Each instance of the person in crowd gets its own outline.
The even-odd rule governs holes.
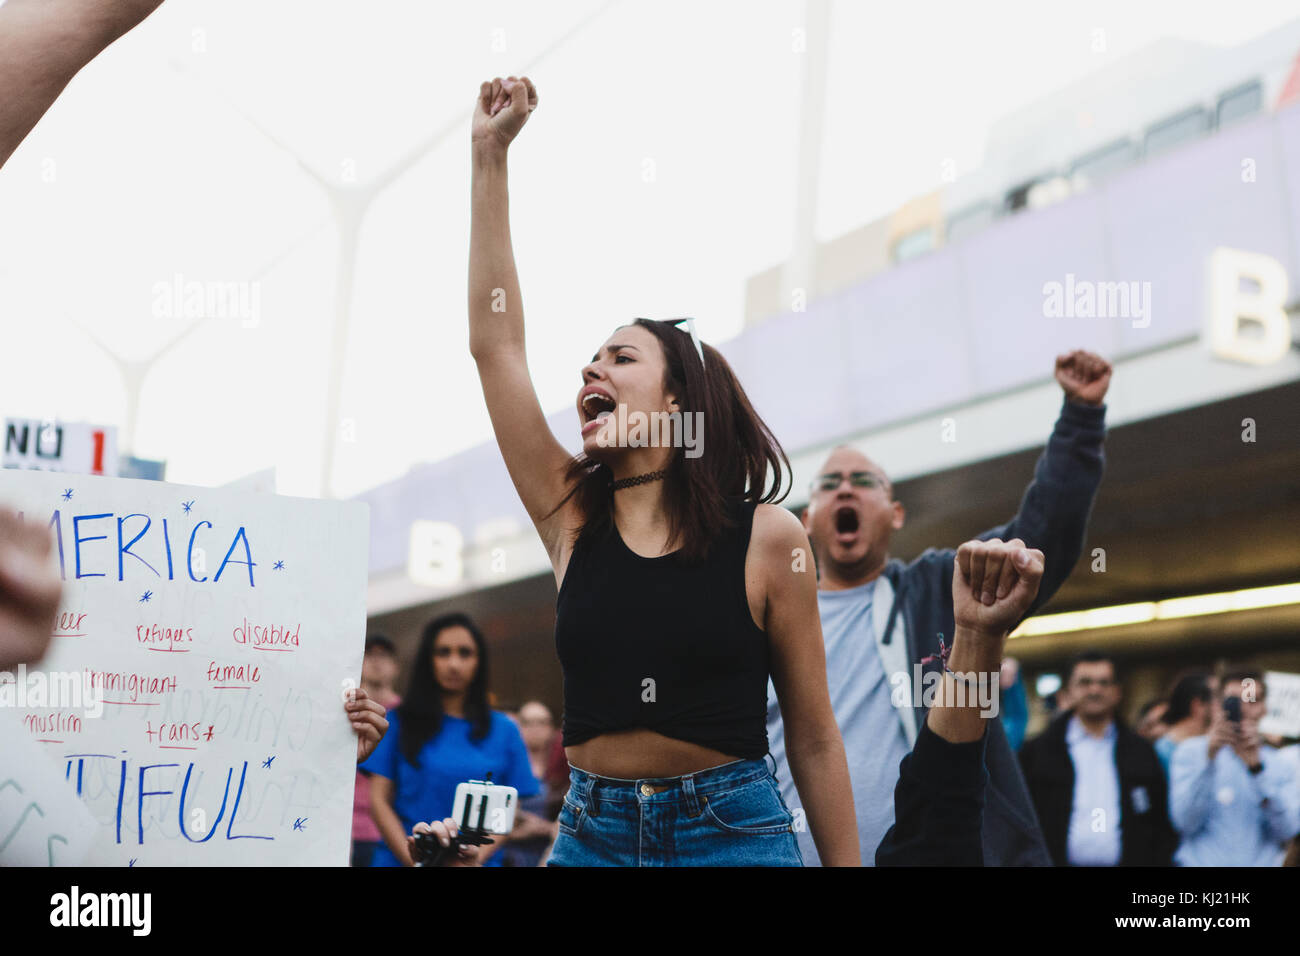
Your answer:
[[[1295,786],[1300,787],[1300,743],[1293,742],[1278,748],[1278,761],[1287,766],[1287,772],[1295,782]],[[1295,867],[1300,866],[1300,831],[1288,844],[1282,866]]]
[[[396,647],[388,637],[381,635],[367,636],[364,648],[361,685],[368,695],[387,711],[395,709],[401,702],[395,690],[399,669]],[[352,867],[370,867],[375,849],[382,843],[382,838],[370,812],[370,776],[359,769],[355,780],[352,838]]]
[[[951,588],[955,622],[951,647],[942,651],[938,691],[920,726],[915,747],[901,759],[894,793],[895,821],[874,853],[877,866],[984,866],[982,823],[988,779],[984,758],[994,711],[978,693],[971,692],[972,681],[993,682],[1003,658],[1006,636],[1024,614],[1037,593],[1043,574],[1042,552],[996,539],[967,542],[956,550]],[[458,832],[454,818],[417,824],[408,838],[409,853],[419,860],[416,834],[433,833],[444,848]],[[461,848],[459,855],[448,855],[446,866],[474,866],[476,861],[471,850]],[[586,810],[570,811],[574,827],[583,827]],[[993,584],[993,601],[987,601],[986,581]],[[680,800],[689,803],[690,795],[683,793]]]
[[[1019,663],[1015,658],[1007,657],[1002,661],[999,678],[1000,708],[999,716],[1012,752],[1017,751],[1023,742],[1028,724],[1029,717],[1027,692],[1021,679]]]
[[[699,341],[692,321],[637,321],[617,328],[581,371],[577,408],[583,450],[575,458],[551,433],[531,382],[525,350],[524,313],[510,236],[506,152],[537,104],[536,89],[526,76],[482,83],[472,123],[472,209],[469,281],[469,343],[499,447],[517,492],[547,551],[558,588],[556,642],[564,677],[563,741],[572,770],[549,865],[802,865],[791,815],[772,782],[763,712],[767,681],[772,676],[787,707],[792,774],[803,784],[806,815],[823,859],[834,866],[860,863],[847,763],[829,700],[813,576],[792,566],[791,555],[809,544],[798,519],[780,506],[788,460],[719,351]]]
[[[1167,733],[1168,727],[1165,718],[1170,703],[1164,699],[1152,699],[1143,704],[1138,713],[1135,732],[1144,739],[1153,744]]]
[[[861,851],[868,855],[892,822],[890,795],[901,756],[912,746],[924,712],[917,704],[914,671],[937,653],[941,635],[952,634],[953,620],[948,581],[952,573],[953,549],[929,549],[909,564],[890,556],[891,536],[903,527],[906,514],[883,467],[852,446],[839,446],[830,454],[813,482],[803,521],[815,551],[818,580],[817,600],[825,643],[825,663],[833,708],[848,754]],[[1057,357],[1054,374],[1064,393],[1061,412],[1015,517],[979,537],[1019,541],[1045,553],[1047,572],[1030,614],[1049,600],[1073,569],[1083,546],[1088,519],[1103,472],[1104,402],[1113,369],[1104,359],[1083,350]],[[1006,732],[1000,723],[989,729],[990,812],[985,818],[985,856],[991,865],[1048,865],[1050,861]],[[771,686],[767,706],[768,736],[785,802],[792,806],[807,805],[807,796],[791,772],[788,717]],[[818,850],[803,832],[799,842],[806,863],[817,864]]]
[[[418,820],[450,817],[457,785],[474,779],[516,788],[520,799],[536,795],[538,788],[519,729],[505,714],[491,709],[488,702],[489,667],[486,640],[476,624],[465,614],[453,613],[434,618],[425,628],[410,671],[406,693],[399,706],[388,714],[389,731],[361,769],[370,775],[372,816],[385,843],[374,850],[372,867],[412,865],[406,836]],[[492,866],[502,865],[498,851],[506,840],[497,840],[475,850],[480,862]]]
[[[1153,743],[1167,775],[1170,768],[1170,760],[1175,749],[1184,740],[1207,733],[1212,713],[1213,689],[1214,679],[1208,672],[1194,671],[1182,675],[1176,680],[1170,693],[1164,719],[1167,731]]]
[[[534,775],[540,782],[538,793],[531,797],[520,800],[515,829],[509,842],[503,849],[504,865],[515,867],[533,867],[539,865],[558,833],[555,817],[551,812],[552,803],[557,802],[548,775],[553,742],[557,732],[553,715],[549,708],[539,701],[532,700],[523,704],[514,716],[525,744]]]
[[[0,103],[0,168],[5,163],[65,88],[72,78],[104,49],[151,14],[163,0],[9,0],[0,7]]]
[[[1053,860],[1059,866],[1169,866],[1178,839],[1169,821],[1166,778],[1152,745],[1117,718],[1121,693],[1113,659],[1101,652],[1089,651],[1074,658],[1066,678],[1073,704],[1071,711],[1057,717],[1042,734],[1024,743],[1018,756]]]
[[[1300,833],[1300,797],[1294,764],[1260,739],[1259,723],[1265,712],[1266,686],[1261,672],[1242,668],[1225,673],[1215,698],[1207,733],[1179,742],[1170,761],[1171,818],[1183,838],[1174,861],[1182,866],[1277,866],[1283,862],[1286,844]]]

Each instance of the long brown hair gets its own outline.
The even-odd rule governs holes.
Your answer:
[[[681,541],[680,557],[689,562],[703,560],[717,534],[734,523],[723,502],[728,498],[777,504],[789,493],[790,462],[778,441],[754,409],[730,366],[718,351],[705,343],[703,365],[690,335],[672,322],[637,319],[632,323],[649,331],[660,343],[666,362],[664,388],[678,396],[678,407],[683,416],[702,412],[701,455],[688,459],[682,441],[677,441],[665,480],[670,540]],[[583,518],[574,544],[601,537],[613,528],[612,468],[581,453],[569,464],[565,478],[571,488],[552,514],[575,498]]]

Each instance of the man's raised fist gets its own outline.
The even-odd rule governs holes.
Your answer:
[[[1083,350],[1075,350],[1056,357],[1055,378],[1064,390],[1067,399],[1076,403],[1096,406],[1102,404],[1110,383],[1112,365],[1096,354]]]

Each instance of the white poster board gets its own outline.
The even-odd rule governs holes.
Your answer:
[[[1269,671],[1264,676],[1266,691],[1265,699],[1266,715],[1260,721],[1260,732],[1288,737],[1300,737],[1300,674]]]
[[[97,865],[347,865],[355,775],[356,740],[343,708],[344,693],[359,681],[364,642],[369,510],[361,502],[329,502],[135,480],[0,470],[0,502],[52,530],[65,587],[53,640],[39,671],[15,674],[0,694],[13,696],[24,732],[50,757],[98,823],[88,862]],[[0,744],[0,761],[11,759]]]
[[[21,720],[7,709],[0,709],[0,866],[76,866],[85,862],[97,835],[98,826],[60,769],[42,749],[42,745],[30,740]]]

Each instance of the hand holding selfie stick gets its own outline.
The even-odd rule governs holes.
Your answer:
[[[494,836],[509,832],[512,827],[517,800],[517,792],[514,788],[494,785],[489,772],[484,781],[470,781],[457,786],[453,807],[461,810],[460,821],[454,821],[456,832],[449,832],[449,843],[445,847],[436,833],[428,832],[414,834],[415,850],[420,859],[418,866],[446,866],[460,856],[461,847],[478,846],[495,843]]]

